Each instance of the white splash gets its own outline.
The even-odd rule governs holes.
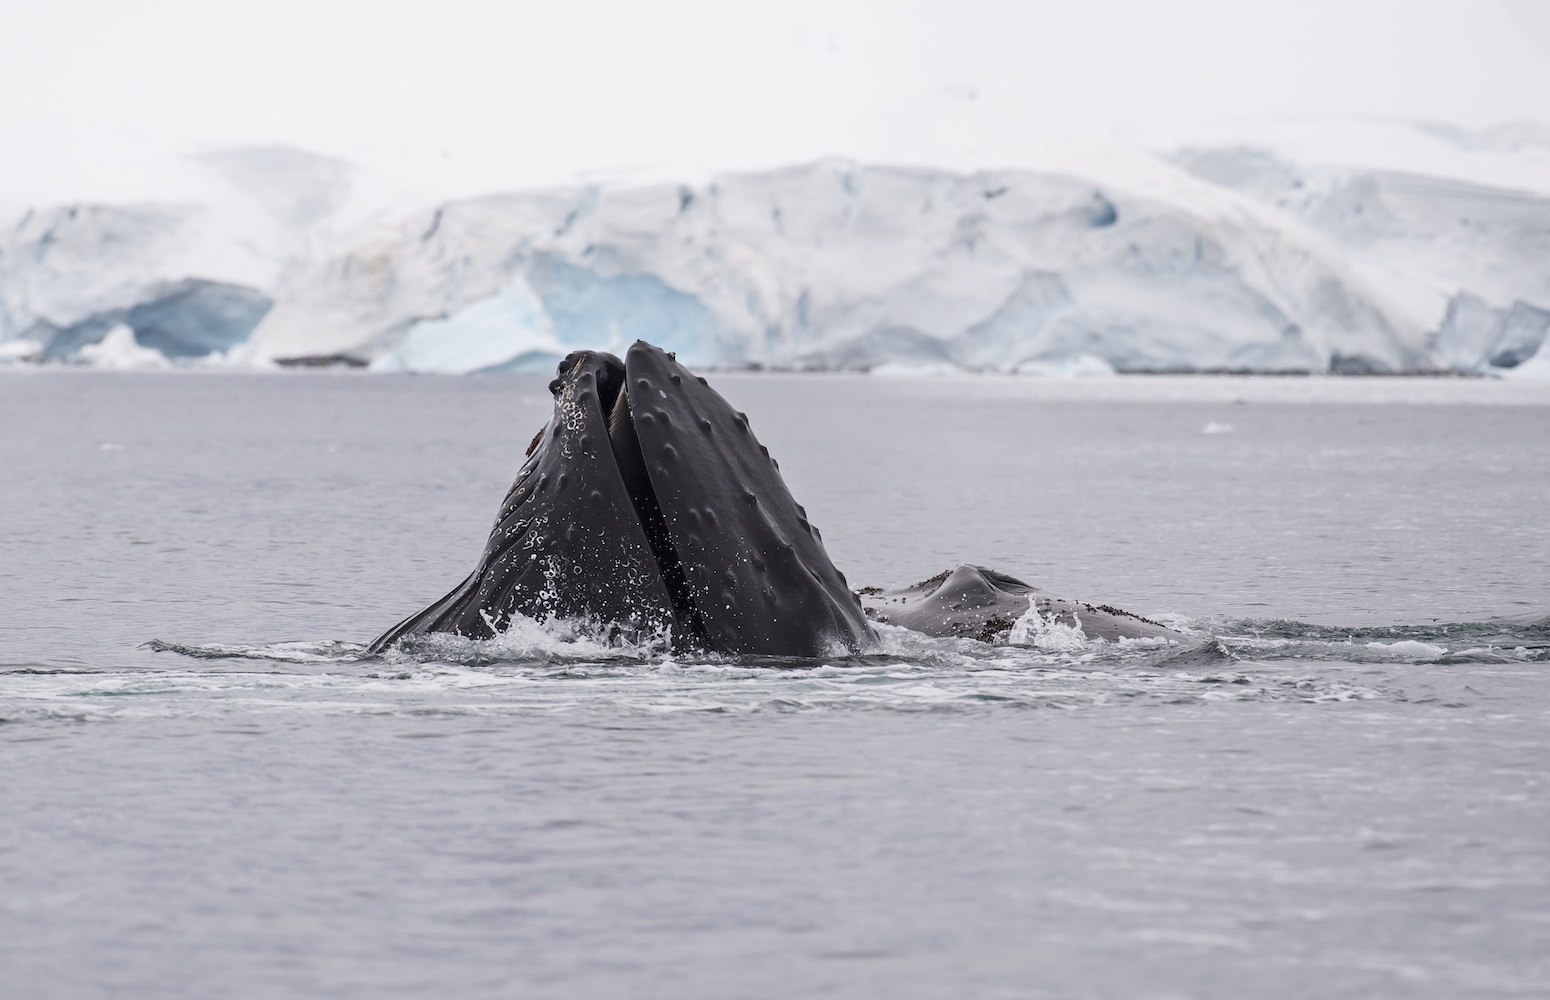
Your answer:
[[[1038,606],[1037,597],[1029,596],[1029,609],[1011,626],[1008,644],[1034,647],[1047,652],[1078,652],[1086,649],[1090,641],[1083,631],[1076,611],[1071,612],[1072,624],[1063,624],[1055,614],[1046,615]]]
[[[495,663],[641,660],[671,660],[671,630],[632,635],[622,633],[612,627],[577,619],[546,618],[541,620],[515,613],[502,629],[486,614],[486,622],[496,634],[490,639],[472,639],[449,633],[426,633],[407,637],[387,655],[390,660],[405,658],[415,662],[447,662],[477,665]]]

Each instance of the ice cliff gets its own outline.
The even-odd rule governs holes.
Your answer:
[[[1303,169],[1258,150],[1208,149],[1162,158],[1134,156],[1091,172],[992,171],[973,174],[828,162],[681,184],[613,184],[484,196],[346,219],[352,181],[346,166],[288,151],[241,151],[207,163],[236,194],[215,203],[54,206],[23,212],[0,244],[0,359],[115,359],[135,344],[169,357],[258,364],[342,361],[385,371],[450,372],[543,370],[578,346],[619,350],[638,337],[666,346],[691,365],[828,369],[1413,372],[1547,369],[1550,353],[1538,358],[1550,321],[1550,197],[1443,179],[1347,168]],[[114,351],[86,349],[123,329]]]
[[[129,328],[136,346],[155,351],[165,359],[206,359],[245,344],[288,280],[328,250],[342,220],[350,220],[351,167],[343,162],[284,148],[258,148],[173,157],[156,164],[158,196],[17,207],[0,186],[0,219],[6,226],[0,233],[0,359],[79,360],[94,357],[81,351],[104,341],[115,328]]]
[[[1364,280],[1428,329],[1427,346],[1439,367],[1466,372],[1516,368],[1536,355],[1550,325],[1550,197],[1526,191],[1505,190],[1465,181],[1388,171],[1298,167],[1261,149],[1215,149],[1182,152],[1175,160],[1188,171],[1219,186],[1245,194],[1321,234]],[[1550,134],[1532,137],[1550,149]]]

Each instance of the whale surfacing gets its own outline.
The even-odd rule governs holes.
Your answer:
[[[1117,640],[1147,638],[1189,642],[1188,637],[1155,621],[1111,606],[1059,598],[1014,577],[980,566],[962,565],[910,586],[891,590],[869,587],[860,592],[868,618],[939,637],[971,638],[990,643],[1006,639],[1017,620],[1032,610],[1049,622],[1077,628],[1089,639]]]
[[[1013,626],[1022,620],[1077,629],[1089,639],[1190,641],[1180,632],[1115,607],[1058,599],[1020,580],[980,566],[961,565],[908,588],[851,591],[745,416],[663,350],[638,340],[622,360],[605,352],[577,351],[565,358],[549,387],[555,401],[551,419],[534,439],[474,571],[447,595],[380,635],[368,649],[378,654],[405,636],[435,632],[486,640],[505,630],[514,617],[581,620],[633,638],[667,633],[678,650],[812,659],[862,651],[878,642],[871,620],[927,634],[995,643],[1020,641]]]
[[[875,639],[859,603],[823,548],[822,541],[743,415],[668,353],[639,340],[622,361],[609,354],[582,350],[566,357],[550,387],[555,407],[502,505],[495,526],[474,571],[446,596],[385,632],[368,649],[378,653],[407,635],[436,632],[489,639],[519,614],[537,619],[580,618],[639,634],[670,630],[676,647],[722,653],[814,657],[857,651]]]

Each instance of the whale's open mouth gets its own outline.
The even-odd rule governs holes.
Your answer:
[[[671,355],[638,341],[624,359],[587,350],[567,356],[550,386],[556,408],[508,494],[478,567],[455,591],[378,638],[371,648],[379,651],[403,635],[435,630],[486,639],[518,614],[538,619],[578,618],[642,629],[670,628],[676,644],[717,652],[810,657],[858,649],[873,636],[855,596],[827,556],[818,532],[792,497],[774,462],[740,413]]]
[[[635,511],[668,594],[683,638],[696,645],[705,645],[705,631],[703,618],[695,604],[693,592],[649,476],[631,411],[629,393],[623,371],[609,370],[607,379],[598,379],[599,400],[607,417],[608,435],[615,463]]]

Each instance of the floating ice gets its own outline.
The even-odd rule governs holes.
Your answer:
[[[83,346],[79,352],[80,359],[97,368],[124,370],[131,369],[164,369],[170,367],[170,362],[162,353],[152,348],[141,346],[136,340],[134,330],[122,323],[111,328],[100,342]]]
[[[42,355],[44,348],[44,342],[37,340],[20,338],[15,340],[0,342],[0,364],[38,360]]]
[[[1117,374],[1114,366],[1106,359],[1093,354],[1081,353],[1069,358],[1049,361],[1024,361],[1011,368],[1016,374],[1087,378],[1112,376]]]

